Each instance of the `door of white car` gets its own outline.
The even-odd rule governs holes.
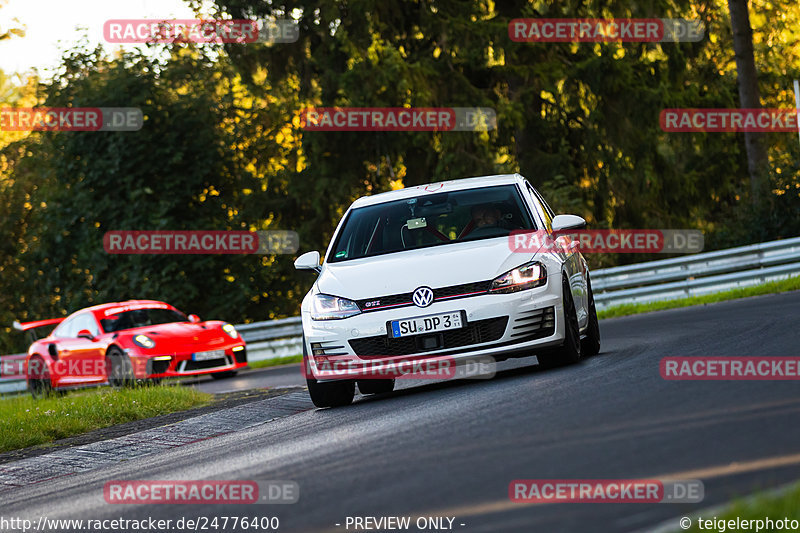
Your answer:
[[[588,272],[583,258],[579,250],[579,241],[571,240],[566,236],[561,236],[556,239],[557,246],[553,248],[555,254],[563,261],[576,307],[576,312],[580,328],[584,328],[588,324],[589,316],[589,304],[587,276]],[[553,211],[541,196],[530,184],[526,182],[527,188],[526,195],[531,206],[547,229],[548,233],[552,234],[552,222],[555,215]]]

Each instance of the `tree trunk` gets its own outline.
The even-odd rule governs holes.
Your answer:
[[[761,104],[754,58],[752,32],[749,17],[747,0],[728,0],[738,78],[738,88],[741,108],[760,108]],[[751,199],[754,206],[759,206],[766,193],[768,176],[767,169],[768,164],[766,148],[763,139],[763,134],[755,132],[745,132],[745,145],[751,185]]]

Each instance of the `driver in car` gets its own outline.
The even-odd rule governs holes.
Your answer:
[[[502,218],[502,213],[498,208],[487,205],[480,205],[472,208],[472,212],[473,228],[476,229],[483,227],[498,227]]]

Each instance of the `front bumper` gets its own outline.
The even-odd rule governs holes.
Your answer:
[[[152,355],[136,357],[132,357],[135,375],[140,379],[145,378],[162,378],[201,375],[238,370],[247,367],[247,347],[243,344],[224,348],[224,357],[203,361],[193,361],[193,352],[167,355]]]
[[[417,362],[436,361],[446,357],[455,362],[486,356],[500,358],[533,355],[536,349],[561,344],[564,338],[563,309],[561,286],[549,280],[544,286],[509,294],[484,294],[452,300],[437,301],[425,309],[414,306],[366,312],[341,320],[313,321],[308,312],[303,312],[302,319],[308,357],[307,369],[313,376],[329,375],[318,370],[327,364],[354,363],[369,363],[371,368],[379,367],[391,372],[410,360]],[[462,329],[391,339],[387,330],[387,324],[392,321],[434,314],[462,311],[467,323]]]

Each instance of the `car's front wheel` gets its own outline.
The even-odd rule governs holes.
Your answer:
[[[586,332],[586,337],[581,342],[582,356],[593,356],[598,354],[600,350],[600,337],[599,322],[590,281],[588,284],[589,308],[589,323]]]
[[[134,385],[135,381],[132,364],[129,357],[118,348],[112,346],[108,351],[106,355],[106,361],[109,384],[115,388],[130,387]]]
[[[307,382],[309,393],[313,403],[317,407],[336,407],[345,406],[351,404],[355,395],[355,382],[351,380],[344,380],[328,382],[320,382],[308,377]]]
[[[568,281],[565,277],[562,282],[563,301],[565,332],[565,337],[564,341],[560,347],[553,349],[549,349],[536,356],[541,367],[549,368],[576,363],[581,360],[582,355],[579,325],[577,317],[577,313]]]
[[[327,382],[318,382],[313,376],[310,371],[310,366],[308,362],[308,356],[305,338],[303,335],[303,367],[309,393],[314,405],[321,408],[346,406],[352,403],[355,395],[355,381],[351,380],[343,380]]]

